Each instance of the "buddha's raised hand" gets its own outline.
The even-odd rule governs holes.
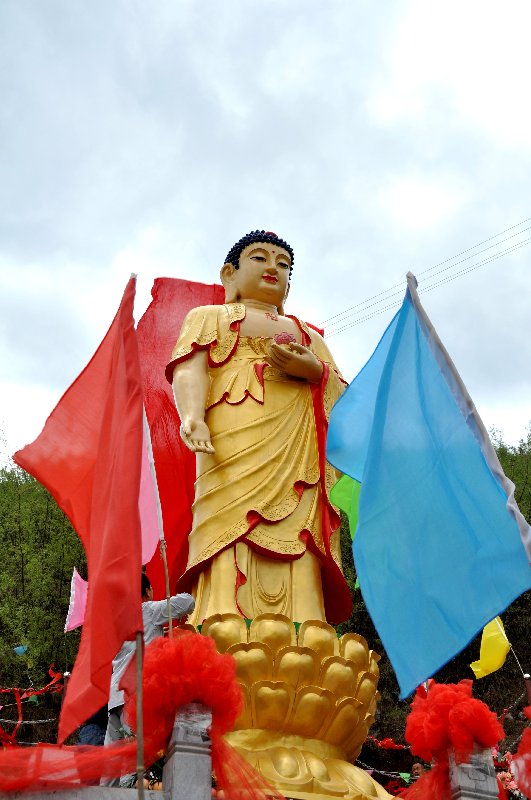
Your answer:
[[[301,378],[313,383],[318,383],[322,375],[322,364],[319,360],[309,348],[294,342],[287,345],[282,345],[274,342],[270,345],[269,354],[266,358],[267,363],[281,370],[294,377]]]

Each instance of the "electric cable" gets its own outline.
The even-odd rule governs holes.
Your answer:
[[[439,281],[418,288],[419,294],[428,292],[442,285],[450,282],[461,276],[469,273],[501,257],[517,250],[525,246],[531,242],[531,236],[529,238],[481,261],[455,273]],[[360,317],[337,329],[328,334],[327,338],[338,334],[350,328],[369,320],[374,317],[392,308],[398,308],[401,304],[401,300],[397,300],[387,305],[377,309],[365,316]],[[386,300],[395,295],[403,296],[404,291],[402,283],[402,288],[389,296]],[[358,313],[362,313],[378,303],[374,303]],[[432,279],[437,277],[437,274],[432,276]],[[340,323],[345,320],[340,320]]]
[[[530,217],[468,248],[428,268],[415,273],[417,277],[424,276],[441,266],[448,264],[444,269],[438,270],[430,279],[449,270],[470,259],[480,255],[488,250],[498,246],[511,239],[531,229],[531,225],[522,229],[503,240],[494,243],[480,251],[473,253],[460,261],[454,261],[460,256],[475,250],[482,245],[499,237],[515,228],[520,227],[531,219]],[[342,322],[346,320],[338,318],[345,318],[352,315],[355,310],[359,309],[358,313],[362,313],[368,309],[386,301],[400,292],[394,290],[402,290],[403,283],[400,283],[378,293],[326,319],[321,323],[321,327],[335,320]],[[372,299],[377,302],[371,303]],[[456,262],[451,264],[448,262]]]

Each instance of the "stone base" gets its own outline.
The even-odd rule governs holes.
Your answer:
[[[173,800],[210,800],[211,796],[212,775],[210,743],[208,732],[212,719],[211,711],[200,703],[191,703],[180,708],[177,712],[168,748],[166,754],[162,780],[165,793]]]
[[[471,756],[468,763],[456,764],[455,758],[450,754],[449,762],[451,793],[452,800],[493,800],[498,797],[498,790],[496,774],[492,754],[489,749],[481,750],[477,749]]]

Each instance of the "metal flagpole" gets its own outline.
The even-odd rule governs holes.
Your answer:
[[[136,773],[137,777],[137,789],[139,800],[144,800],[144,773],[145,769],[144,760],[144,742],[143,719],[143,697],[142,686],[144,641],[143,632],[136,633],[136,682],[137,686],[136,717],[136,723],[137,765]]]
[[[495,620],[498,627],[503,636],[506,640],[510,650],[513,655],[525,681],[526,677],[526,673],[525,673],[515,652],[510,641],[509,641],[505,631],[497,616]]]

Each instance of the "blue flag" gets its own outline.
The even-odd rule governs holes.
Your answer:
[[[408,274],[408,289],[403,305],[386,330],[374,354],[331,411],[326,456],[335,467],[361,483],[358,523],[353,545],[354,559],[363,597],[395,671],[404,698],[463,649],[480,630],[531,585],[531,530],[514,501],[514,485],[505,477],[486,430],[456,370],[419,302],[414,276]]]

